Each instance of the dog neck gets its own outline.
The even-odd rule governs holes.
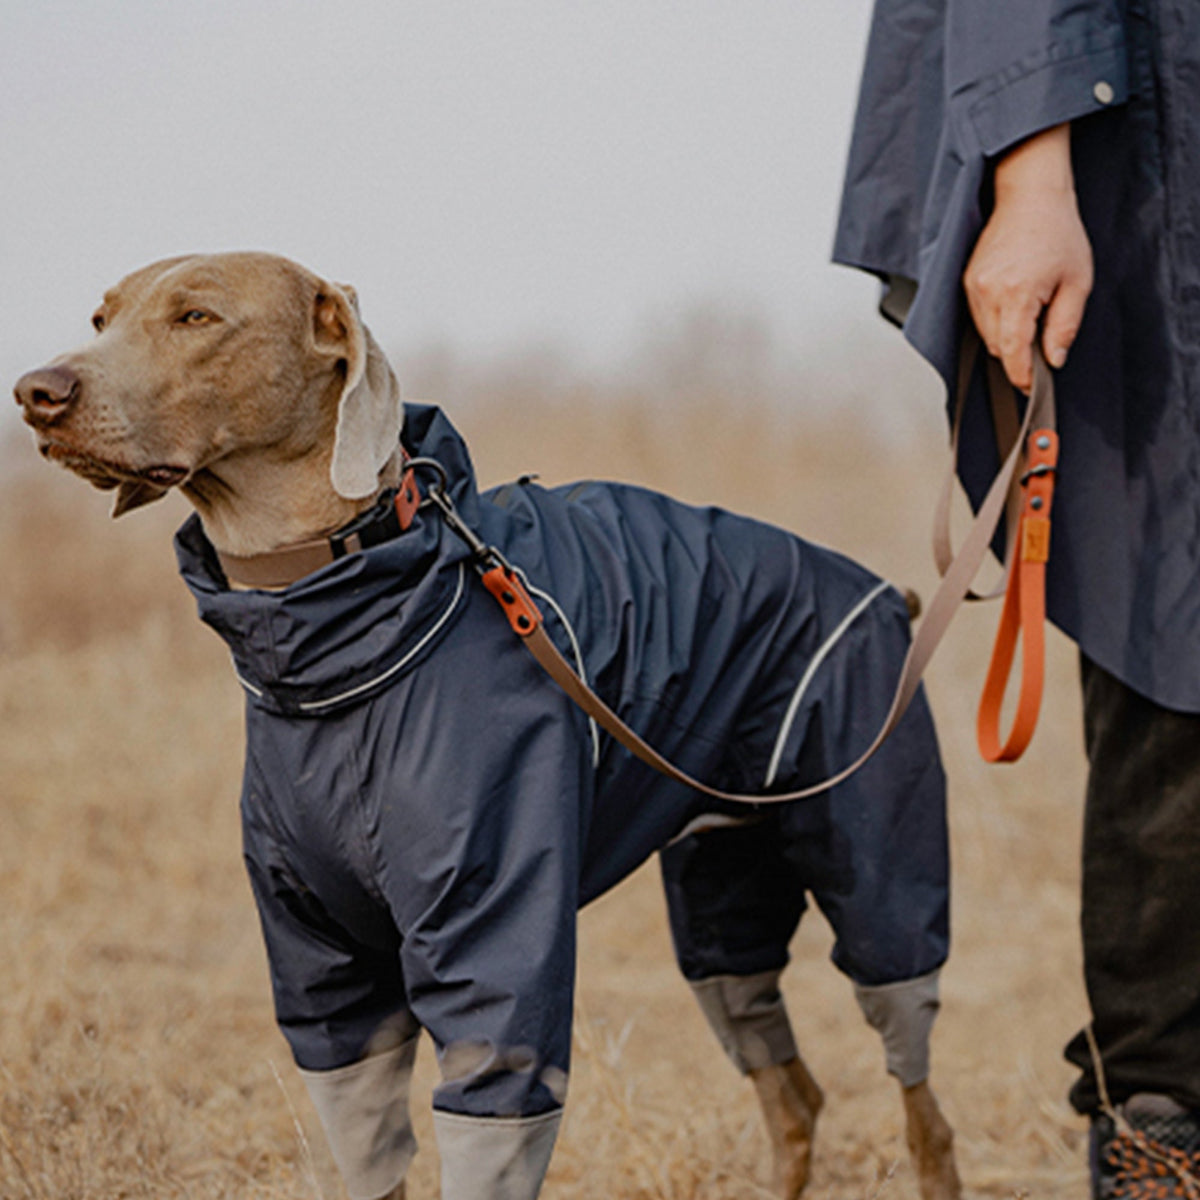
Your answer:
[[[329,482],[330,451],[316,449],[298,458],[283,455],[274,460],[261,452],[229,455],[212,466],[198,471],[180,488],[198,512],[208,540],[222,553],[246,558],[329,535],[372,506],[385,488],[397,486],[400,474],[398,450],[380,472],[377,491],[354,501],[337,495]]]
[[[333,370],[299,387],[289,407],[292,414],[285,435],[279,440],[253,442],[220,452],[180,486],[197,511],[208,539],[219,553],[241,557],[258,555],[329,535],[372,506],[385,488],[397,486],[400,476],[400,450],[398,442],[378,473],[375,490],[363,497],[347,498],[334,489],[331,472],[343,379]]]

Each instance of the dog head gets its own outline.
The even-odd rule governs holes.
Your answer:
[[[354,289],[326,282],[288,260],[257,252],[169,258],[132,273],[106,293],[92,320],[97,333],[91,342],[23,376],[13,389],[44,456],[69,467],[99,488],[117,489],[114,516],[159,498],[174,485],[219,492],[249,456],[280,464],[314,456],[327,466],[327,484],[341,499],[358,500],[376,494],[381,471],[396,452],[402,416],[399,387],[387,361],[359,317]]]

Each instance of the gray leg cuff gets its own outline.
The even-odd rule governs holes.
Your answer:
[[[855,985],[856,998],[869,1024],[882,1035],[888,1073],[895,1076],[906,1089],[923,1082],[929,1075],[929,1038],[940,1005],[938,994],[939,971],[935,971],[914,979],[873,987]]]
[[[551,1156],[562,1114],[559,1109],[536,1117],[511,1119],[471,1117],[434,1110],[434,1125],[441,1161],[441,1200],[534,1200],[540,1190]]]
[[[690,984],[699,1004],[725,1053],[742,1074],[789,1061],[798,1055],[788,1015],[778,985],[781,971],[770,971],[748,976],[716,976]]]
[[[300,1071],[323,1126],[327,1139],[351,1200],[378,1200],[391,1192],[404,1178],[417,1148],[408,1113],[408,1094],[418,1038],[414,1036],[403,1044],[341,1068],[328,1071]]]

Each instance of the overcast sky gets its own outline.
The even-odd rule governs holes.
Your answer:
[[[367,322],[393,354],[437,340],[482,355],[529,343],[555,343],[584,363],[606,364],[636,344],[645,325],[702,300],[763,314],[790,355],[817,355],[852,328],[887,352],[899,340],[874,317],[875,284],[828,261],[869,11],[869,0],[401,0],[346,2],[0,0],[0,269],[0,371],[6,379],[89,336],[89,313],[105,287],[146,261],[185,251],[256,248],[281,252],[359,290]]]

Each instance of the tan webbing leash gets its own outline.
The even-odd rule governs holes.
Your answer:
[[[468,544],[476,570],[490,593],[497,599],[511,626],[546,672],[579,708],[635,756],[669,778],[717,800],[746,804],[781,803],[810,798],[846,780],[871,758],[900,721],[917,692],[923,673],[983,562],[1016,479],[1024,445],[1031,429],[1042,426],[1049,403],[1052,422],[1053,386],[1046,362],[1035,356],[1035,382],[1031,398],[1008,453],[957,553],[946,564],[942,579],[910,644],[887,716],[868,748],[850,765],[822,781],[788,793],[754,794],[724,792],[693,778],[646,743],[586,683],[561,655],[544,629],[542,615],[512,567],[495,547],[488,546],[462,521],[447,493],[445,472],[434,459],[412,459],[410,469],[433,469],[439,480],[428,492],[428,499],[438,507],[449,527]],[[1034,683],[1026,641],[1025,671]],[[1035,480],[1048,477],[1045,472],[1032,475]],[[957,402],[961,407],[964,385]]]
[[[546,672],[591,719],[645,763],[674,780],[714,798],[737,803],[775,803],[809,798],[845,780],[867,762],[898,724],[916,693],[925,669],[963,599],[989,599],[1005,591],[1005,605],[976,725],[981,751],[988,761],[1013,761],[1029,742],[1039,711],[1043,679],[1044,578],[1057,447],[1052,376],[1035,346],[1033,390],[1022,421],[1018,422],[1015,397],[995,359],[988,362],[993,421],[1003,462],[956,555],[950,549],[949,514],[967,386],[975,366],[978,338],[963,342],[952,431],[952,463],[935,512],[934,555],[943,577],[912,640],[886,718],[870,745],[853,763],[829,778],[790,793],[750,794],[725,792],[698,781],[664,758],[618,717],[567,663],[544,630],[541,615],[518,576],[495,547],[487,546],[461,519],[448,495],[445,469],[433,458],[405,459],[403,478],[380,530],[379,514],[372,512],[333,535],[249,558],[219,555],[227,579],[252,587],[283,587],[346,554],[360,551],[379,537],[407,529],[420,503],[434,503],[451,529],[468,544],[476,571],[505,611],[511,625]],[[982,596],[970,590],[1002,515],[1007,512],[1007,586]],[[1002,745],[999,736],[1000,711],[1019,636],[1022,644],[1022,683],[1012,732]],[[437,480],[422,502],[415,474],[420,470],[435,472]],[[1017,474],[1027,441],[1028,470]]]
[[[1022,428],[1017,421],[1016,394],[995,357],[987,359],[988,389],[997,444],[1002,459],[1024,443],[1027,469],[1011,478],[1006,506],[1006,576],[997,589],[982,595],[970,591],[965,599],[980,600],[1004,596],[1004,603],[977,715],[977,741],[982,758],[991,763],[1016,761],[1028,746],[1037,723],[1044,686],[1045,571],[1050,542],[1050,522],[1058,455],[1053,377],[1037,343],[1034,347],[1034,384],[1027,409],[1033,428]],[[952,426],[952,460],[935,509],[934,558],[944,577],[951,562],[949,509],[955,484],[960,435],[967,388],[981,346],[973,328],[964,339],[959,366],[958,388]],[[1004,697],[1015,660],[1018,637],[1021,645],[1021,683],[1009,737],[1001,741],[1000,724]]]
[[[934,561],[940,577],[945,575],[954,557],[951,538],[951,509],[958,482],[958,467],[962,424],[969,387],[982,346],[975,328],[970,326],[961,341],[954,410],[951,421],[950,457],[935,506],[932,545]],[[986,362],[987,388],[999,461],[1003,462],[1019,440],[1020,423],[1015,393],[997,360],[988,355]],[[1015,537],[1020,504],[1020,479],[1015,474],[1010,484],[1005,510],[1007,543],[1003,561],[1005,573],[993,590],[981,594],[969,588],[965,599],[971,602],[994,599],[1004,595],[1007,570]]]

